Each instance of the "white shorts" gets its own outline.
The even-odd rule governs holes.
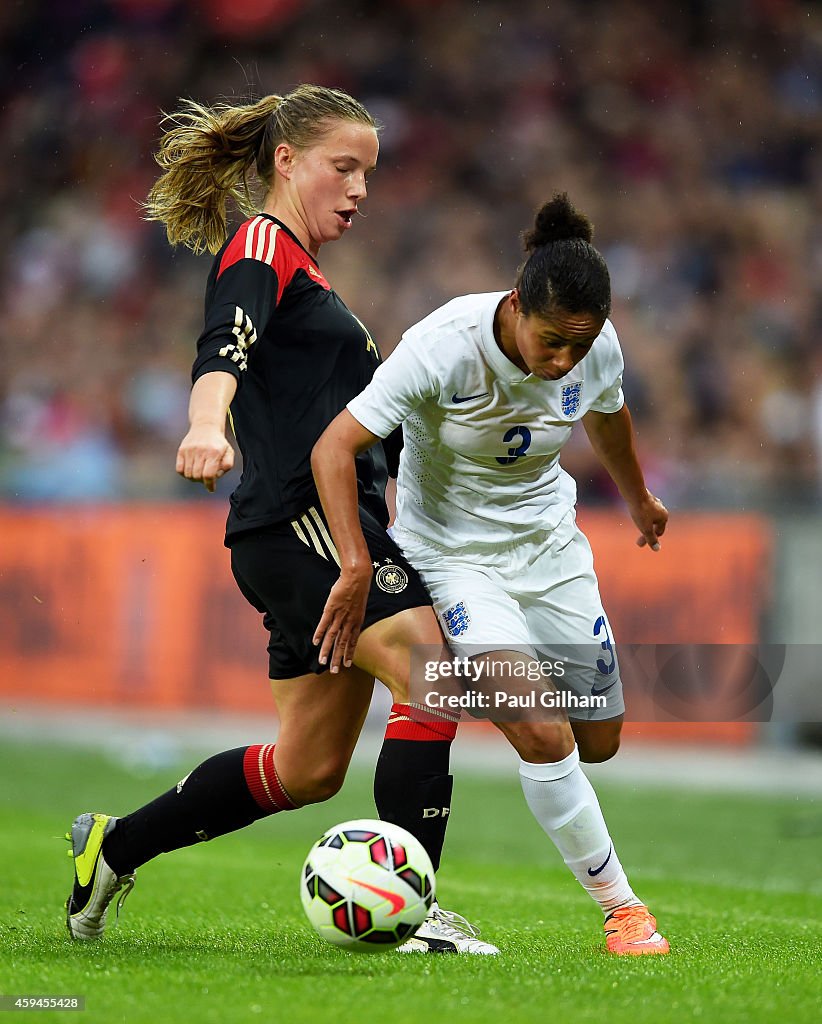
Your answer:
[[[564,677],[551,676],[555,687],[581,697],[605,697],[604,706],[567,708],[569,719],[605,720],[625,713],[622,686],[612,630],[601,601],[590,545],[576,524],[574,511],[570,511],[555,529],[542,535],[538,540],[514,544],[482,555],[449,553],[424,543],[419,537],[397,528],[391,532],[412,565],[420,572],[451,648],[458,657],[473,656],[495,650],[524,651],[539,661],[564,662]]]

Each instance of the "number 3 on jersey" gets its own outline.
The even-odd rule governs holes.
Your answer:
[[[519,440],[519,444],[515,447],[508,447],[508,457],[497,457],[496,461],[502,465],[508,465],[514,463],[519,458],[526,454],[531,444],[531,433],[528,427],[519,425],[508,430],[503,437],[503,443],[510,443],[517,439]]]

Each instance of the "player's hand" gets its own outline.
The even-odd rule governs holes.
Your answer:
[[[314,646],[321,646],[318,659],[321,665],[329,664],[331,673],[337,673],[341,667],[351,667],[357,642],[361,631],[371,584],[371,567],[369,562],[367,569],[344,571],[331,590],[313,638]]]
[[[217,480],[234,466],[234,451],[224,434],[218,427],[211,425],[194,425],[189,431],[181,443],[177,453],[176,471],[187,479],[197,482],[202,482],[209,492],[214,492]]]
[[[646,491],[646,497],[630,508],[632,519],[640,531],[640,535],[636,542],[639,547],[647,546],[653,551],[660,551],[659,539],[665,531],[669,516],[668,510],[660,500],[649,491]]]

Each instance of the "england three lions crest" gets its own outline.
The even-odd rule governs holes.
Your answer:
[[[561,389],[561,407],[562,415],[566,418],[572,418],[578,413],[581,402],[581,394],[584,381],[575,382],[563,385]]]
[[[450,607],[442,615],[448,634],[453,637],[457,637],[466,632],[471,621],[471,617],[464,601],[461,601]]]

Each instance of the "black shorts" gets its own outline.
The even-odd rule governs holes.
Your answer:
[[[340,574],[338,558],[321,507],[317,504],[295,519],[239,535],[231,541],[231,562],[233,574],[244,596],[264,617],[264,626],[270,631],[269,654],[269,676],[273,679],[286,679],[309,673],[320,673],[328,668],[318,663],[319,648],[314,646],[312,639],[329,593]],[[362,629],[412,607],[431,606],[432,602],[418,574],[373,515],[360,505],[360,520],[374,567],[374,573]]]

